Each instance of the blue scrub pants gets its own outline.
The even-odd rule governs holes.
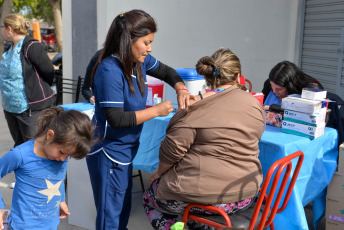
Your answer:
[[[106,156],[102,151],[97,153],[86,158],[89,173],[92,187],[97,214],[96,221],[96,230],[127,230],[127,225],[131,209],[132,172],[132,164],[126,165],[121,165],[111,161]]]

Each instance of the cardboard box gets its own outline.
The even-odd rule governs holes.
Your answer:
[[[303,91],[302,92],[301,97],[302,98],[313,100],[321,100],[326,98],[327,92],[327,91],[321,89],[311,88],[305,88],[301,90]]]
[[[326,220],[330,220],[331,221],[340,223],[344,225],[344,199],[342,199],[334,197],[327,196],[326,199]]]
[[[337,172],[342,173],[344,173],[344,143],[342,143],[339,148],[339,150],[338,165]]]
[[[344,224],[339,222],[328,220],[326,220],[326,230],[343,230],[344,228]]]
[[[289,96],[282,99],[282,109],[285,109],[294,111],[298,112],[307,113],[311,115],[319,115],[321,111],[322,108],[326,108],[327,106],[327,101],[319,101],[311,100],[300,98],[300,95],[292,94],[294,95],[289,95]]]
[[[325,130],[325,123],[321,124],[320,123],[317,127],[301,124],[284,120],[282,122],[282,127],[281,131],[287,133],[300,136],[307,137],[311,139],[312,140],[317,138],[323,135]]]
[[[327,196],[332,197],[334,197],[344,199],[344,173],[341,173],[335,172],[332,178],[330,183],[327,188]],[[344,210],[344,207],[343,208]]]
[[[320,115],[311,115],[306,113],[296,112],[298,111],[286,110],[284,112],[284,120],[290,121],[303,124],[318,127],[316,126],[322,125],[325,121],[326,117],[326,113],[327,109],[326,108],[322,108],[319,114]]]

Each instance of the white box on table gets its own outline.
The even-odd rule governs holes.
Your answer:
[[[326,111],[327,111],[326,107],[321,109],[319,114],[317,115],[312,115],[307,113],[303,113],[291,110],[285,109],[284,114],[284,120],[290,121],[307,125],[314,126],[322,125],[325,121],[326,117]]]
[[[314,139],[319,137],[323,135],[324,133],[325,127],[325,123],[321,124],[320,123],[317,127],[301,124],[294,122],[283,120],[282,123],[282,127],[281,131],[287,133],[300,136],[307,137],[313,140]]]
[[[289,95],[289,96],[282,99],[282,109],[285,109],[299,112],[306,113],[313,115],[319,115],[321,111],[322,108],[326,108],[328,102],[326,101],[321,101],[311,100],[300,98],[300,95],[294,94],[293,95]]]
[[[301,98],[303,98],[313,100],[321,100],[326,98],[327,92],[327,91],[321,89],[311,88],[304,88],[302,89]]]
[[[339,148],[339,150],[338,165],[337,172],[342,173],[344,173],[344,143],[342,143]]]

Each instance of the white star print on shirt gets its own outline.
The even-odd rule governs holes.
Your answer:
[[[60,206],[61,201],[59,200],[60,201],[56,201],[56,203],[55,207],[57,208],[61,207]]]
[[[47,185],[47,189],[39,191],[37,191],[37,192],[47,196],[48,198],[47,203],[49,203],[51,199],[55,196],[61,196],[61,194],[59,190],[59,188],[63,180],[60,181],[54,185],[49,180],[45,179]]]

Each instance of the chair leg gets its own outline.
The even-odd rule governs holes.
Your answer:
[[[274,223],[272,222],[269,227],[270,227],[270,230],[275,230],[274,225]]]
[[[142,176],[141,170],[138,170],[138,174],[136,174],[132,176],[133,178],[138,176],[140,180],[142,192],[144,192],[145,191],[144,184]]]
[[[143,193],[145,191],[144,186],[142,175],[141,170],[138,170],[140,180],[142,191]]]
[[[81,89],[81,84],[82,80],[81,76],[78,76],[76,91],[75,98],[75,102],[73,103],[78,103],[79,99],[79,97]]]

